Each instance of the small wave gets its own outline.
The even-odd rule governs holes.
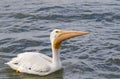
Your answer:
[[[24,32],[28,32],[29,30],[30,29],[20,28],[11,28],[7,30],[10,32],[19,33]]]
[[[60,15],[62,14],[55,14],[49,15],[51,14],[47,15],[39,15],[27,14],[21,13],[17,13],[11,16],[14,17],[18,19],[22,19],[27,18],[31,19],[44,20],[52,20],[65,21],[69,21],[67,22],[72,21],[79,20],[92,19],[97,21],[101,21],[106,20],[104,21],[110,22],[114,20],[120,20],[120,16],[113,13],[99,13],[85,14],[74,14],[70,15],[69,13],[69,15],[65,14]]]
[[[19,53],[23,51],[25,48],[30,47],[41,46],[39,45],[43,44],[43,42],[34,40],[21,39],[19,40],[14,41],[10,43],[8,44],[10,45],[5,44],[8,46],[3,46],[0,48],[0,52],[2,52],[11,53],[9,52],[15,53],[19,51]]]
[[[120,66],[120,59],[118,58],[109,58],[107,61],[108,63],[115,64]]]
[[[24,39],[20,39],[20,40],[15,41],[11,44],[20,45],[23,47],[28,47],[31,46],[29,47],[34,46],[39,46],[42,42],[41,41],[31,40]]]
[[[13,40],[15,39],[13,38],[6,38],[1,40],[0,41],[0,45],[2,45],[8,43],[9,43]]]
[[[118,20],[120,20],[120,15],[115,15],[111,18]]]
[[[117,72],[109,72],[103,71],[99,73],[99,76],[102,77],[109,79],[116,79],[120,78],[120,74]]]
[[[33,15],[21,13],[17,13],[10,16],[11,17],[15,17],[13,18],[21,19],[29,17],[35,17]]]
[[[44,7],[37,10],[35,12],[48,10],[55,9],[61,9],[65,7],[57,6],[52,6],[50,7]]]

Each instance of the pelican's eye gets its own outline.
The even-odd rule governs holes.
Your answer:
[[[18,63],[13,63],[16,65],[18,65]]]
[[[31,70],[31,68],[28,69]]]
[[[56,29],[55,33],[59,33],[58,29],[57,31]]]

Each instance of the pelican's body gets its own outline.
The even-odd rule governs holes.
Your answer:
[[[52,58],[41,53],[31,52],[27,52],[16,55],[18,56],[12,59],[12,60],[5,64],[8,64],[10,67],[18,72],[22,72],[31,74],[35,74],[43,76],[43,75],[47,75],[58,70],[62,68],[62,67],[59,54],[60,54],[60,46],[61,42],[67,39],[74,37],[84,35],[89,33],[87,32],[83,32],[73,31],[69,31],[61,30],[55,29],[57,30],[53,30],[50,35],[50,39],[52,48]]]
[[[51,63],[52,63],[52,58],[40,53],[32,52],[24,52],[26,53],[22,53],[17,56],[17,57],[12,59],[9,63],[9,66],[13,69],[18,71],[16,72],[22,72],[32,74],[42,75],[46,75],[55,71],[61,69],[61,66],[60,66],[56,68],[55,69]]]

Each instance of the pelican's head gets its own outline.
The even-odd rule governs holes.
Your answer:
[[[74,31],[66,30],[62,30],[56,29],[52,31],[50,35],[50,39],[52,44],[55,49],[59,49],[60,47],[61,42],[68,39],[75,37],[85,35],[90,33],[88,32]]]

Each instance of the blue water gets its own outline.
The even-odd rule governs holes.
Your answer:
[[[0,79],[120,79],[120,0],[26,0],[0,0]],[[64,69],[49,75],[43,77],[21,73],[17,73],[9,67],[8,66],[3,63],[5,63],[18,54],[23,52],[30,51],[43,53],[47,55],[51,56],[51,47],[49,39],[49,34],[52,30],[57,28],[60,29],[74,30],[81,31],[87,31],[91,32],[91,34],[79,37],[74,38],[63,42],[61,52],[61,58]]]

